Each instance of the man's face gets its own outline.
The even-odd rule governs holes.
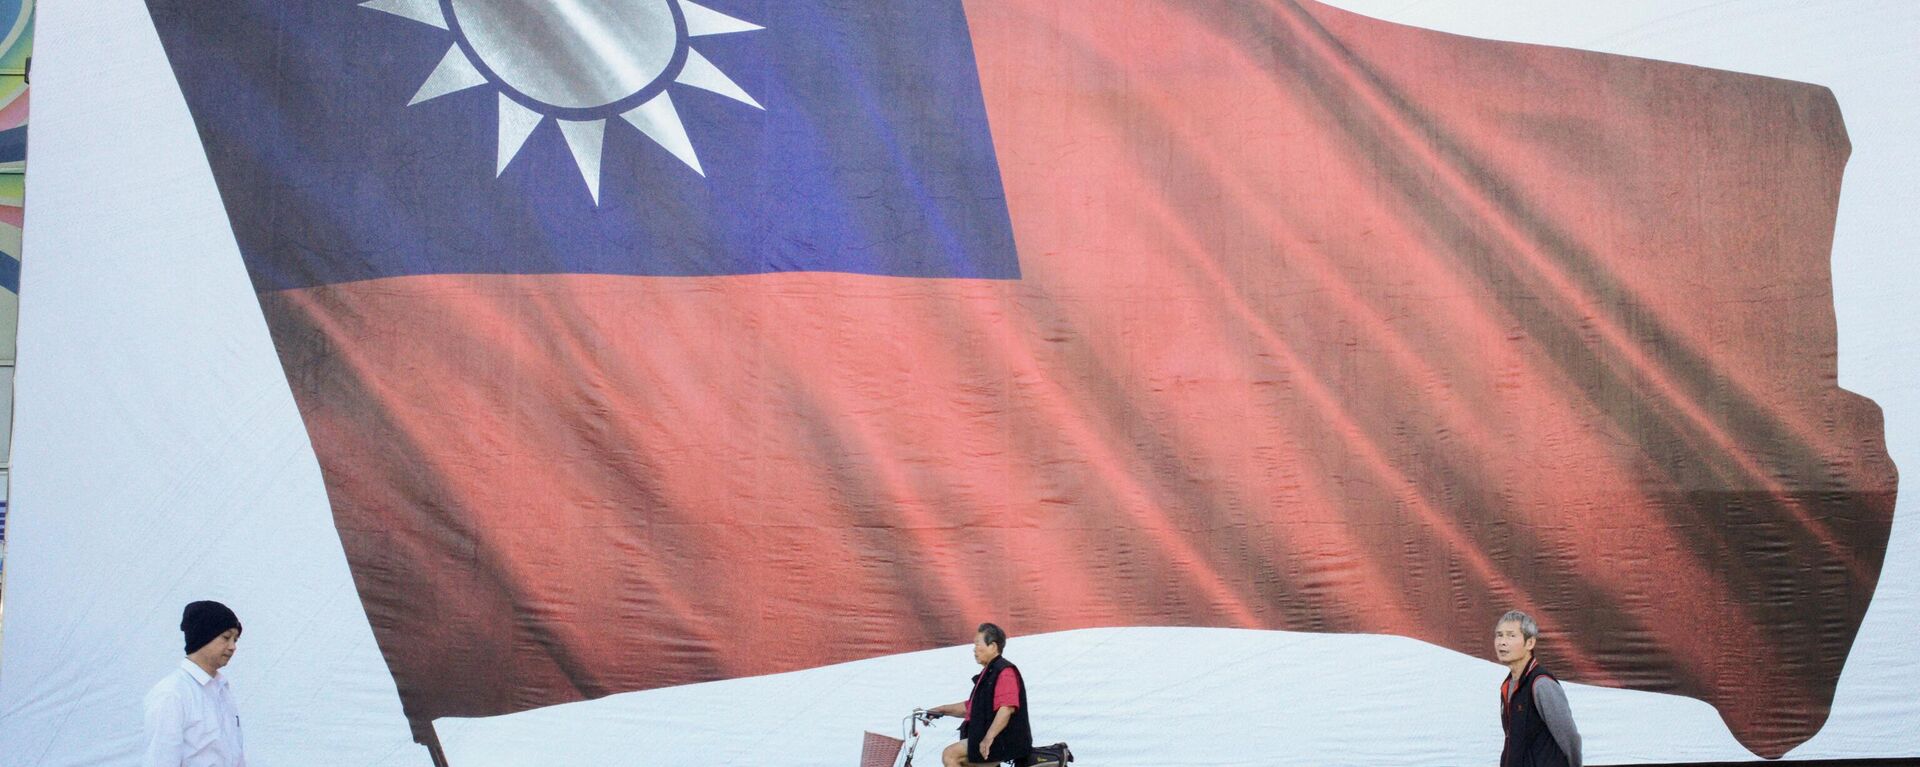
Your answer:
[[[989,663],[999,655],[999,648],[995,645],[989,644],[985,639],[984,634],[977,633],[974,641],[973,650],[976,662],[983,666]]]
[[[199,650],[195,651],[194,655],[205,662],[209,666],[215,670],[223,668],[228,664],[237,648],[237,644],[240,633],[240,629],[228,629]]]
[[[1495,630],[1494,643],[1496,659],[1503,664],[1510,664],[1530,656],[1535,644],[1535,639],[1523,637],[1519,622],[1511,621],[1499,623]]]

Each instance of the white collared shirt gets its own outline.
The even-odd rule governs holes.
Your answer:
[[[245,761],[240,723],[234,699],[225,676],[210,675],[190,659],[183,658],[178,668],[157,683],[145,698],[145,719],[147,742],[143,764],[147,767],[244,767]]]

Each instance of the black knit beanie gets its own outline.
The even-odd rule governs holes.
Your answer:
[[[185,653],[189,655],[206,645],[228,629],[241,629],[241,624],[233,611],[217,601],[198,601],[188,604],[184,609],[180,627],[185,635]]]

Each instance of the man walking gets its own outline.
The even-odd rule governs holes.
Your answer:
[[[147,746],[143,764],[147,767],[245,767],[240,721],[226,677],[219,673],[232,659],[242,627],[234,612],[217,601],[196,601],[185,606],[180,628],[184,634],[186,658],[150,690],[144,703]]]
[[[1032,751],[1032,739],[1023,680],[1017,668],[1002,656],[1007,638],[1005,632],[995,624],[983,623],[977,629],[974,641],[974,658],[984,669],[973,678],[974,690],[967,701],[934,707],[930,711],[943,715],[963,718],[961,741],[950,745],[943,752],[944,767],[986,767],[1003,762],[1025,758]]]
[[[1500,763],[1502,767],[1582,767],[1581,738],[1574,724],[1564,691],[1555,678],[1541,667],[1534,655],[1538,631],[1536,621],[1524,612],[1513,610],[1500,617],[1495,626],[1495,650],[1497,660],[1508,666],[1510,673],[1501,686],[1501,718],[1505,739]]]

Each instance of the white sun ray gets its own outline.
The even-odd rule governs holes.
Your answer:
[[[447,53],[409,102],[410,106],[447,94],[487,84],[487,79],[467,58],[458,46],[449,48]]]
[[[600,183],[601,158],[606,120],[575,121],[556,120],[574,156],[577,165],[588,185],[593,201],[597,206]]]
[[[686,131],[667,93],[663,91],[658,96],[623,114],[623,118],[657,143],[704,177],[704,172]]]
[[[542,120],[541,114],[518,103],[504,94],[499,94],[497,165],[496,176],[502,175],[507,166]]]
[[[445,30],[449,28],[444,18],[438,0],[369,0],[360,6],[381,11],[436,27]]]
[[[764,27],[732,17],[686,0],[681,0],[680,4],[687,26],[689,37],[694,37],[760,30]]]
[[[675,80],[679,83],[707,90],[755,107],[764,110],[762,106],[723,72],[695,49],[688,48],[686,61],[681,72]]]

